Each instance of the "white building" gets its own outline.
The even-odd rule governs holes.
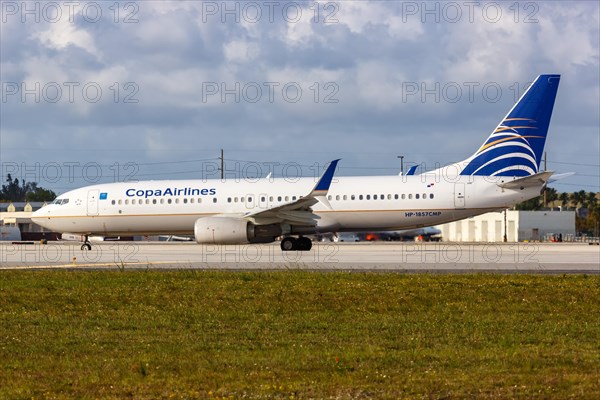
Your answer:
[[[563,240],[569,240],[575,236],[575,211],[526,211],[506,210],[506,222],[504,211],[487,213],[482,215],[437,226],[442,232],[443,241],[472,242],[502,242],[506,228],[507,242],[532,241],[547,240],[549,236],[562,234]]]

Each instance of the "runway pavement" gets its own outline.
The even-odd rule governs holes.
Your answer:
[[[60,268],[93,269],[212,269],[257,270],[294,269],[312,270],[403,271],[475,272],[480,271],[498,272],[581,273],[600,274],[600,246],[584,244],[554,243],[410,243],[406,242],[342,243],[315,243],[311,252],[281,252],[278,243],[254,245],[200,245],[195,243],[137,242],[112,242],[94,243],[92,251],[82,251],[78,242],[50,242],[46,244],[16,244],[1,242],[0,247],[0,269],[53,269]]]

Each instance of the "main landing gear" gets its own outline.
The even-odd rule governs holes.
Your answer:
[[[309,251],[312,247],[312,241],[308,238],[300,236],[299,238],[289,237],[284,238],[281,242],[281,250],[286,251]]]
[[[91,244],[87,235],[85,235],[85,239],[84,242],[81,247],[81,251],[86,250],[90,251],[92,248]]]

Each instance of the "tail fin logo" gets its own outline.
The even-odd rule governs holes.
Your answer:
[[[506,118],[497,128],[476,153],[462,173],[470,175],[496,175],[507,172],[511,175],[529,175],[537,173],[539,164],[531,142],[537,139],[544,139],[544,136],[529,134],[521,134],[522,131],[536,131],[535,120],[527,118]]]
[[[558,86],[559,75],[540,75],[492,133],[475,154],[465,161],[466,165],[460,175],[511,176],[528,176],[538,173],[542,154],[547,135],[552,110]]]

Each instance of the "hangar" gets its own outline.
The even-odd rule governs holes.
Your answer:
[[[575,237],[575,211],[529,211],[508,210],[504,211],[493,212],[437,226],[442,231],[441,235],[444,241],[466,242],[503,242],[505,233],[507,242],[540,241],[549,241],[560,236],[565,241],[572,241]]]

